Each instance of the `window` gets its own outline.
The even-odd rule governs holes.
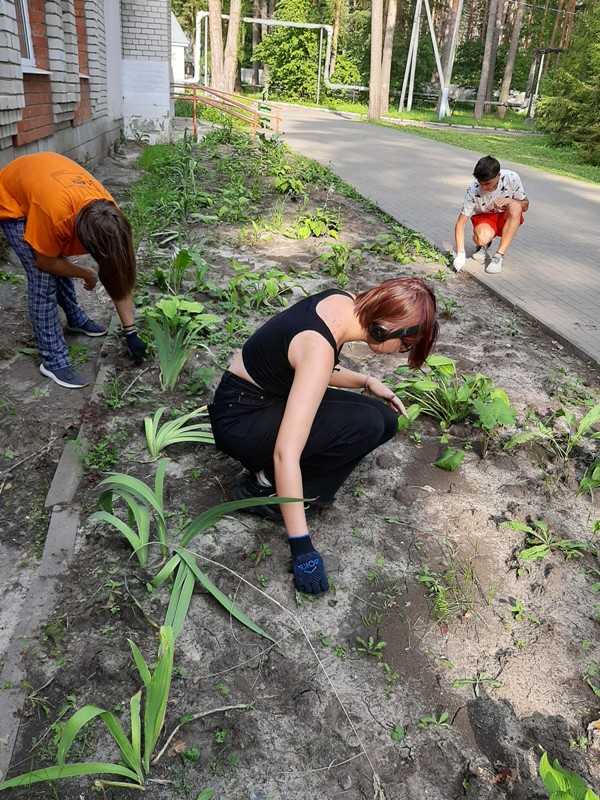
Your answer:
[[[35,66],[35,62],[29,18],[27,0],[15,0],[16,16],[20,44],[21,60],[23,65]]]

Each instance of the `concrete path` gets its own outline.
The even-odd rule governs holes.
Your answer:
[[[475,262],[468,260],[466,269],[496,293],[534,318],[555,335],[571,344],[579,353],[600,363],[600,185],[590,184],[531,169],[521,165],[502,162],[520,173],[531,202],[525,223],[511,247],[501,275],[487,276]],[[312,109],[286,108],[283,115],[285,138],[294,149],[329,166],[340,176],[400,222],[418,231],[446,251],[453,247],[453,226],[475,162],[483,153],[461,149],[398,130],[353,121],[343,116]]]

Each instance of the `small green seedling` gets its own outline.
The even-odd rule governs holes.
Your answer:
[[[571,539],[557,539],[550,532],[547,523],[541,520],[535,520],[530,525],[514,520],[502,523],[501,527],[506,527],[526,534],[525,547],[517,552],[518,562],[529,562],[546,558],[554,551],[561,552],[567,560],[578,558],[587,552],[594,552],[595,548],[590,547],[587,542]]]
[[[518,622],[526,621],[536,625],[541,624],[539,618],[527,611],[521,599],[516,599],[510,608],[511,614],[514,620]]]
[[[257,549],[250,554],[250,558],[254,561],[256,566],[257,566],[264,560],[272,556],[272,549],[269,544],[261,543]]]
[[[434,727],[439,728],[450,728],[449,717],[449,713],[446,711],[442,711],[439,716],[434,713],[427,714],[420,718],[418,722],[419,728],[426,729]]]
[[[187,761],[192,763],[196,763],[200,758],[200,749],[194,746],[183,751],[181,755],[182,755],[183,759]]]
[[[215,730],[214,739],[217,744],[223,744],[226,742],[229,732],[227,729],[220,729],[216,731]]]
[[[406,727],[400,724],[396,724],[390,731],[390,736],[393,741],[397,743],[400,743],[404,741],[407,735],[407,731]]]
[[[461,688],[472,687],[476,698],[480,696],[481,687],[491,689],[501,687],[503,683],[485,673],[479,673],[470,678],[455,679],[452,683],[452,688]]]
[[[366,640],[361,637],[356,637],[356,649],[359,654],[367,655],[375,658],[379,660],[383,657],[383,652],[386,646],[386,641],[378,640],[371,636]]]

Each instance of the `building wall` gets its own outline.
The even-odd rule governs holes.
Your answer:
[[[28,0],[28,11],[34,56],[34,66],[22,62],[14,0],[1,0],[0,5],[0,166],[22,154],[44,150],[56,150],[84,162],[92,162],[103,157],[120,135],[122,106],[119,0]],[[109,104],[108,92],[109,78],[107,64],[106,18],[115,29],[111,38],[116,41],[116,49],[112,49],[113,61],[110,71],[110,89],[115,96]]]
[[[142,136],[152,142],[168,140],[170,129],[170,57],[171,53],[170,34],[170,4],[165,0],[122,0],[121,8],[122,30],[122,52],[124,121],[126,136]]]

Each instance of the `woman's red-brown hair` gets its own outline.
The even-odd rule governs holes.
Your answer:
[[[388,280],[373,288],[357,295],[355,299],[355,310],[362,326],[368,331],[371,325],[377,324],[390,330],[401,328],[415,311],[420,329],[414,338],[415,342],[409,353],[408,363],[413,368],[421,367],[434,345],[438,334],[437,305],[434,292],[421,278],[401,277]]]

